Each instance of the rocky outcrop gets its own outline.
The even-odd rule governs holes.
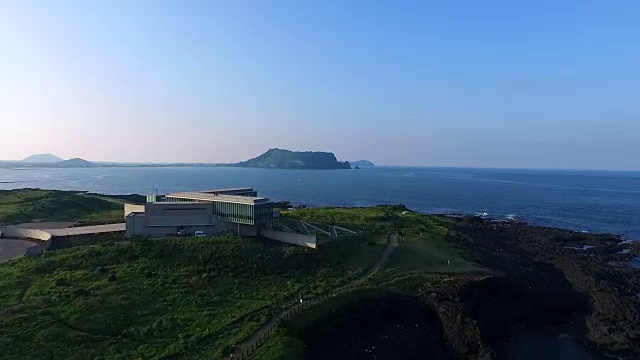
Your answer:
[[[304,152],[292,151],[281,149],[269,149],[267,152],[255,158],[245,161],[228,165],[228,166],[241,167],[269,168],[282,169],[350,169],[351,167],[348,161],[342,162],[338,161],[333,153],[329,152]]]

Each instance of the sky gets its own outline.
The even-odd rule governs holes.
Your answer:
[[[0,0],[0,159],[20,159],[35,153],[51,153],[64,158],[78,157],[99,161],[146,162],[232,162],[256,156],[270,148],[333,151],[340,160],[367,159],[381,165],[640,170],[640,1],[540,1],[310,1],[146,1],[126,0],[58,1]]]

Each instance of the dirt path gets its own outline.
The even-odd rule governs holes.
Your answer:
[[[330,296],[324,296],[309,299],[303,304],[294,303],[286,309],[280,312],[272,318],[257,331],[252,335],[236,346],[231,358],[231,355],[224,359],[246,359],[257,347],[263,343],[265,339],[275,328],[278,323],[283,319],[298,312],[302,309],[312,305],[318,304]],[[328,294],[339,294],[354,290],[381,267],[388,259],[398,245],[396,233],[390,236],[390,242],[386,249],[370,269],[359,277],[351,281],[347,284],[331,290]]]

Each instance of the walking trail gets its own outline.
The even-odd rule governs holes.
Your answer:
[[[306,300],[303,306],[297,303],[291,305],[291,306],[277,314],[272,318],[253,334],[240,343],[235,346],[233,353],[224,359],[246,359],[265,339],[275,328],[279,324],[281,320],[288,317],[306,307],[317,304],[330,297],[326,295]],[[391,234],[389,245],[370,269],[359,277],[344,285],[331,290],[328,294],[338,294],[347,292],[355,289],[378,270],[388,259],[398,245],[396,234]]]

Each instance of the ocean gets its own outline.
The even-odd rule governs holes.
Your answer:
[[[375,167],[356,170],[292,170],[210,167],[110,167],[65,169],[46,168],[22,169],[0,169],[0,189],[29,188],[80,190],[109,194],[152,194],[157,190],[161,193],[179,191],[248,186],[256,188],[260,196],[312,206],[366,206],[378,204],[404,204],[413,210],[429,213],[449,213],[486,214],[491,217],[520,219],[536,225],[565,228],[580,231],[621,234],[633,240],[640,240],[640,172],[567,171],[404,167]]]

